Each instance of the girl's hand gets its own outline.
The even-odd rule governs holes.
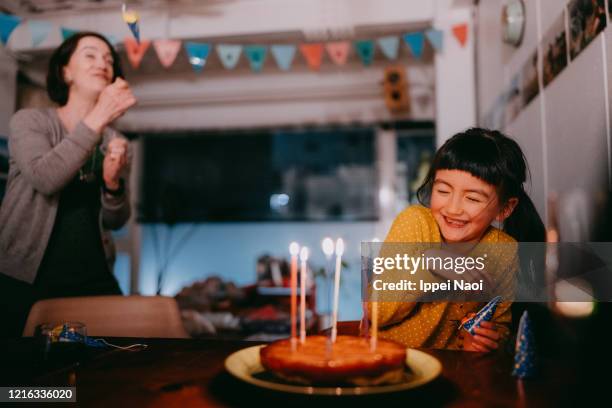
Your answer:
[[[472,335],[465,330],[461,330],[464,337],[464,345],[463,350],[467,351],[484,352],[490,352],[499,349],[499,342],[501,335],[498,331],[496,326],[494,323],[486,321],[482,321],[479,327],[474,327],[475,335]],[[475,316],[475,313],[469,313],[462,321],[462,323]]]
[[[132,93],[127,82],[121,78],[117,78],[114,82],[106,87],[100,94],[96,104],[90,113],[83,119],[84,123],[99,135],[105,127],[117,118],[124,114],[126,111],[136,103],[136,99]]]
[[[103,164],[103,179],[106,187],[111,190],[116,190],[120,188],[120,175],[122,171],[126,166],[127,162],[127,156],[128,142],[124,138],[116,137],[109,142]]]

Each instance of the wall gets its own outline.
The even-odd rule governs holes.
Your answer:
[[[530,193],[542,217],[547,220],[547,198],[556,195],[561,208],[560,225],[565,240],[588,239],[593,214],[610,184],[610,89],[612,28],[608,27],[601,33],[544,89],[542,81],[542,58],[538,61],[540,79],[539,94],[512,120],[507,120],[503,129],[519,142],[529,162],[532,178]],[[538,46],[542,55],[544,45],[540,42],[563,11],[568,2],[556,0],[542,0],[526,1],[526,27],[522,44],[517,48],[502,43],[500,21],[503,0],[480,1],[477,12],[478,40],[477,49],[477,77],[479,105],[479,119],[482,124],[495,105],[497,99],[509,86],[511,80]]]
[[[212,2],[199,6],[198,11],[188,11],[179,4],[168,13],[143,11],[141,15],[141,33],[144,38],[228,38],[233,39],[291,33],[312,41],[351,37],[358,30],[392,30],[396,33],[433,26],[446,31],[444,52],[435,56],[434,63],[413,64],[408,68],[412,98],[429,95],[429,106],[413,105],[414,119],[435,119],[440,143],[449,136],[475,123],[474,52],[471,2],[451,0],[261,0]],[[380,96],[381,66],[363,70],[355,64],[350,71],[335,70],[313,73],[305,69],[286,74],[267,73],[255,76],[247,70],[241,75],[205,71],[196,81],[192,75],[176,76],[164,74],[142,81],[132,78],[135,93],[142,105],[127,114],[119,126],[132,131],[184,127],[236,127],[270,125],[289,123],[368,122],[390,118]],[[358,319],[361,314],[359,303],[358,246],[360,241],[384,237],[394,213],[386,213],[380,223],[252,224],[200,224],[170,267],[163,293],[173,295],[182,286],[211,273],[218,273],[239,283],[252,283],[256,258],[264,252],[281,256],[287,252],[288,243],[294,239],[310,246],[318,253],[323,236],[344,237],[348,242],[347,258],[351,267],[346,274],[346,291],[341,302],[340,319]],[[133,254],[131,258],[119,257],[117,272],[124,288],[128,288],[128,266],[141,273],[131,276],[131,290],[145,294],[154,294],[156,269],[150,227],[131,225],[118,241],[120,251]],[[97,30],[121,38],[130,34],[114,9],[104,9],[103,3],[95,14],[56,14],[36,17],[50,21],[57,27]],[[28,29],[23,25],[16,29],[9,42],[9,47],[20,52],[32,51]],[[383,143],[386,154],[378,157],[379,163],[390,178],[381,181],[381,186],[393,186],[395,181],[390,166],[395,161],[393,145]],[[448,33],[453,24],[463,22],[469,25],[468,45],[462,49]],[[55,29],[54,34],[37,47],[38,51],[51,49],[60,43],[59,30]],[[176,239],[189,228],[181,225],[174,235]],[[290,98],[278,96],[289,92]],[[40,71],[37,78],[44,78]]]

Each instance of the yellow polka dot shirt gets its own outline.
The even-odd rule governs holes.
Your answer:
[[[411,302],[379,301],[378,308],[379,337],[396,341],[410,347],[462,349],[465,332],[458,329],[461,319],[469,313],[476,312],[487,303],[473,302],[456,303],[450,302]],[[442,241],[439,229],[430,209],[419,205],[409,207],[397,216],[384,242],[408,243],[425,242],[434,243]],[[494,269],[504,270],[504,276],[510,277],[503,283],[507,290],[503,293],[513,293],[518,262],[517,251],[507,251],[508,246],[501,245],[507,250],[500,249],[499,253],[491,254],[497,265]],[[511,319],[511,302],[500,302],[492,320],[498,327],[503,339],[508,338]],[[489,244],[500,243],[517,243],[514,239],[499,229],[490,226],[480,242]],[[426,280],[436,280],[432,273]],[[487,248],[497,248],[493,245]],[[505,300],[511,296],[504,296]]]

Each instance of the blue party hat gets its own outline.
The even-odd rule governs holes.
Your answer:
[[[495,313],[497,305],[502,300],[501,296],[496,296],[490,301],[481,309],[478,312],[475,316],[471,318],[466,321],[460,326],[467,331],[472,335],[476,334],[474,331],[475,327],[479,327],[482,321],[490,321]]]
[[[531,326],[531,322],[527,311],[524,312],[520,320],[517,336],[515,350],[514,366],[512,375],[519,378],[525,378],[534,376],[536,369],[535,344],[533,332]]]

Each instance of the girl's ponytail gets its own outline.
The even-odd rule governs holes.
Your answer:
[[[518,203],[509,217],[504,221],[503,230],[505,232],[519,242],[545,242],[546,233],[544,225],[532,201],[525,191],[521,188],[519,192]]]

